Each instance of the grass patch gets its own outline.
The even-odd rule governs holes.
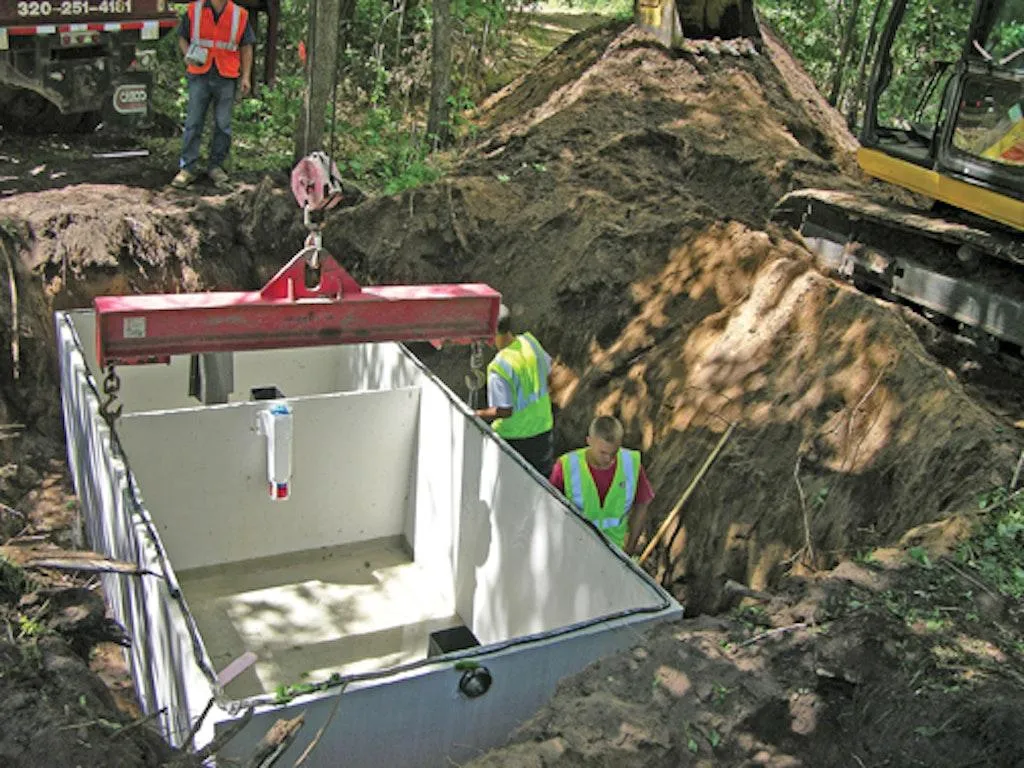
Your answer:
[[[958,548],[955,559],[958,563],[973,570],[1005,596],[1019,601],[1024,595],[1024,494],[1011,496],[1005,489],[998,489],[982,496],[978,506],[983,510],[991,510],[972,537]]]

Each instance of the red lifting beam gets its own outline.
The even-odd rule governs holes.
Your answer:
[[[166,361],[171,355],[227,351],[239,351],[389,341],[418,341],[466,343],[494,338],[501,299],[500,294],[485,284],[469,284],[361,287],[329,254],[321,254],[318,285],[307,288],[307,260],[301,251],[259,291],[98,297],[94,299],[97,321],[98,360],[101,366]]]

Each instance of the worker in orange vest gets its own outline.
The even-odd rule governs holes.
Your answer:
[[[182,189],[196,182],[203,126],[208,108],[212,103],[214,110],[214,126],[207,175],[217,187],[227,186],[228,177],[223,165],[229,152],[231,140],[231,117],[236,91],[243,97],[251,93],[251,75],[255,35],[249,23],[248,11],[231,0],[194,0],[190,4],[179,25],[178,44],[187,65],[188,101],[179,171],[171,185]]]

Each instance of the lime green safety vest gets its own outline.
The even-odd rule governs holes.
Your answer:
[[[553,425],[552,409],[548,387],[548,363],[543,349],[534,336],[527,332],[517,336],[514,341],[499,352],[488,366],[488,374],[496,374],[509,383],[514,398],[512,416],[495,420],[492,426],[496,433],[506,439],[518,439],[536,436],[551,430]]]
[[[586,449],[582,448],[560,456],[559,460],[562,470],[565,495],[614,543],[623,548],[628,531],[628,516],[636,497],[640,472],[640,455],[638,451],[619,448],[616,471],[602,505],[598,491],[585,456]]]

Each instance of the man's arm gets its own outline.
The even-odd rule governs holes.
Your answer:
[[[641,465],[638,481],[637,495],[629,516],[629,532],[625,544],[625,551],[632,554],[641,535],[645,530],[648,524],[650,504],[654,497],[654,492],[644,470]]]
[[[178,44],[183,57],[186,53],[190,42],[191,30],[191,25],[187,10],[180,18],[178,29]]]
[[[496,373],[489,373],[487,382],[488,408],[475,410],[476,415],[486,422],[490,423],[498,419],[510,417],[513,413],[513,409],[511,405],[513,397],[510,384]]]
[[[488,408],[476,410],[476,415],[486,422],[490,423],[498,419],[508,418],[513,414],[513,409],[509,407],[488,407]]]
[[[649,511],[650,501],[641,503],[635,503],[630,513],[628,528],[628,535],[626,540],[624,549],[629,554],[633,554],[641,533],[645,531],[647,526]]]
[[[251,91],[251,75],[253,60],[253,45],[243,45],[240,49],[241,66],[240,91],[241,96],[246,97]]]

